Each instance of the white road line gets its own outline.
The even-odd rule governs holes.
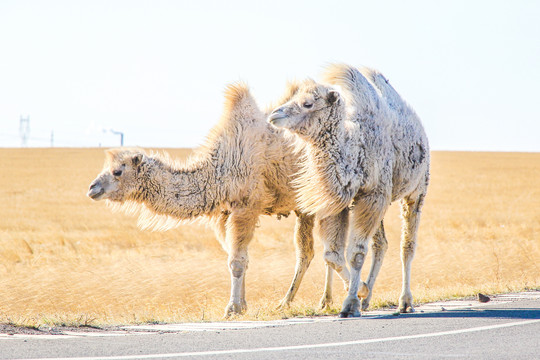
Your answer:
[[[312,344],[277,347],[272,347],[249,349],[239,349],[176,353],[162,354],[135,355],[117,356],[95,357],[52,358],[26,359],[29,360],[120,360],[143,359],[168,358],[175,358],[233,354],[248,353],[285,351],[309,349],[346,346],[366,344],[381,342],[399,341],[404,340],[435,337],[452,335],[490,330],[531,324],[540,322],[540,319],[521,321],[495,325],[485,326],[456,330],[422,334],[393,337],[370,339],[351,341],[330,343]]]
[[[364,320],[370,318],[377,318],[383,316],[366,316],[364,315],[360,318],[349,318],[341,319],[336,316],[332,316],[316,318],[290,319],[282,320],[260,321],[243,321],[221,322],[199,323],[161,324],[163,325],[147,325],[125,326],[121,328],[128,331],[137,330],[143,330],[155,332],[162,331],[169,332],[192,331],[217,331],[232,330],[253,329],[271,327],[278,327],[302,324],[307,324],[325,322],[330,322]],[[385,315],[391,315],[391,313]]]

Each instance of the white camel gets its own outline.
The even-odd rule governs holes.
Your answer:
[[[299,157],[292,149],[290,141],[284,136],[284,131],[271,126],[265,121],[266,115],[258,107],[244,83],[227,87],[225,107],[221,120],[211,131],[204,146],[198,150],[197,154],[184,163],[178,163],[165,156],[154,154],[150,155],[139,149],[115,149],[107,151],[104,169],[91,184],[87,195],[95,200],[105,199],[128,211],[140,211],[139,225],[144,228],[165,229],[173,227],[185,220],[202,219],[214,228],[217,238],[228,255],[228,263],[231,274],[231,292],[230,301],[226,308],[226,316],[235,313],[241,313],[246,309],[245,292],[245,274],[248,264],[248,247],[260,215],[286,216],[293,210],[297,215],[295,230],[296,264],[294,278],[286,295],[280,303],[280,307],[286,307],[293,299],[300,285],[303,276],[313,257],[313,239],[314,215],[301,212],[296,202],[296,193],[290,182],[299,169]],[[327,249],[325,256],[327,267],[326,283],[321,305],[326,307],[331,301],[332,269],[336,270],[347,286],[349,282],[349,273],[344,263],[343,249],[341,245],[338,249]],[[347,224],[347,208],[333,216],[328,217],[321,222],[321,236],[330,238],[331,244],[345,244]],[[286,103],[292,94],[288,92],[279,103]],[[367,288],[361,288],[365,297]]]
[[[401,198],[403,225],[401,244],[402,274],[402,290],[399,302],[400,312],[413,311],[412,294],[410,288],[411,263],[415,252],[420,215],[429,180],[429,169],[430,157],[428,140],[418,116],[380,73],[368,68],[357,69],[346,65],[338,64],[329,66],[325,71],[323,84],[308,80],[294,86],[294,94],[288,102],[272,111],[268,119],[274,126],[285,129],[296,136],[296,146],[306,153],[301,166],[301,174],[294,180],[298,189],[298,199],[301,210],[309,214],[317,213],[320,217],[333,216],[347,208],[351,207],[351,226],[349,239],[348,260],[351,270],[349,292],[340,313],[341,317],[360,316],[360,302],[357,296],[357,289],[361,286],[360,273],[366,255],[368,242],[375,236],[373,260],[367,283],[370,293],[362,302],[362,309],[366,309],[369,305],[373,287],[387,247],[382,220],[391,202]]]

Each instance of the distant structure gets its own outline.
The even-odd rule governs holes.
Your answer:
[[[21,147],[27,147],[28,145],[28,140],[30,132],[30,118],[29,116],[23,117],[21,114],[20,119],[20,121],[19,132],[21,140]]]
[[[110,132],[116,135],[120,135],[120,146],[123,146],[124,142],[124,133],[119,131],[116,131],[112,129],[110,129]]]

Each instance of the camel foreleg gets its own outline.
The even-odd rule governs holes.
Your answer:
[[[389,199],[380,193],[382,192],[376,192],[371,194],[363,194],[355,198],[353,205],[348,253],[348,259],[351,271],[348,295],[344,302],[340,313],[340,317],[357,317],[361,315],[360,310],[360,301],[358,297],[358,291],[369,287],[361,280],[361,272],[367,253],[369,240],[373,237],[383,218],[389,203]]]
[[[228,258],[228,264],[231,275],[231,291],[230,300],[225,310],[225,316],[227,317],[233,314],[240,314],[246,311],[247,305],[245,298],[245,275],[248,265],[248,247],[249,243],[253,237],[253,234],[258,218],[252,215],[253,211],[237,210],[230,213],[226,226],[226,241],[229,255]]]
[[[345,251],[346,237],[348,229],[349,217],[349,209],[344,209],[339,214],[327,217],[323,219],[319,220],[319,227],[320,237],[324,245],[324,259],[326,263],[326,279],[324,292],[320,302],[320,308],[328,308],[332,302],[332,294],[333,270],[335,270],[343,281],[346,289],[348,288],[350,277],[349,271],[346,264],[345,255]]]

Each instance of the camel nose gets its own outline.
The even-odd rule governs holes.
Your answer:
[[[282,108],[277,108],[270,114],[268,118],[268,122],[272,124],[276,124],[278,121],[279,120],[286,118],[287,116],[283,110]]]
[[[92,182],[89,188],[89,190],[87,194],[87,196],[95,200],[97,200],[98,197],[104,193],[104,190],[100,182],[96,180],[97,181]]]

